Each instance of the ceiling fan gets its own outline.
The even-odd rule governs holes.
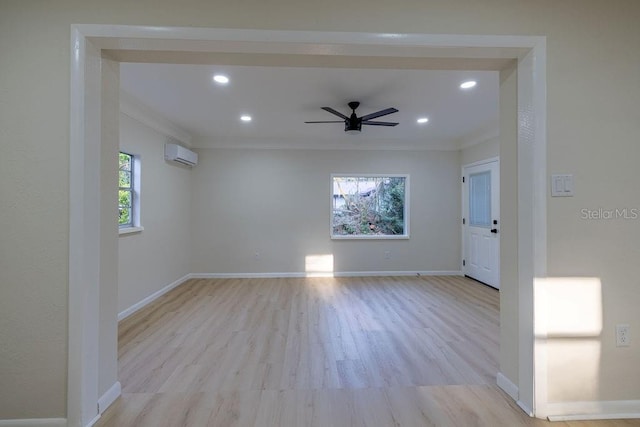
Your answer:
[[[322,107],[322,109],[341,118],[343,120],[325,121],[307,121],[304,123],[344,123],[345,127],[344,130],[348,133],[360,133],[362,125],[383,126],[392,127],[400,124],[396,122],[390,122],[370,121],[373,119],[397,112],[399,111],[395,108],[389,108],[372,113],[361,117],[357,117],[355,110],[359,107],[360,103],[356,101],[348,102],[348,106],[353,111],[349,117],[329,107]]]

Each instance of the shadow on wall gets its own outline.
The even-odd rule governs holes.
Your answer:
[[[535,326],[536,366],[539,373],[536,385],[541,393],[546,393],[546,402],[579,401],[598,400],[599,381],[603,323],[602,292],[600,278],[560,277],[535,279]]]

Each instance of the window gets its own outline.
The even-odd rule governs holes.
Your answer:
[[[125,230],[132,231],[141,231],[139,216],[139,172],[138,158],[130,153],[119,152],[119,187],[118,189],[119,217],[118,221],[121,233]]]
[[[133,182],[133,155],[121,152],[119,154],[119,227],[133,227],[133,201],[134,197]]]
[[[478,227],[491,228],[491,171],[471,174],[469,177],[469,207],[470,225]]]
[[[408,175],[332,175],[331,179],[332,193],[331,237],[335,239],[368,239],[409,238],[408,221]]]

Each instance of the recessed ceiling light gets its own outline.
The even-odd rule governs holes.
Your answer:
[[[460,87],[462,89],[469,89],[475,87],[477,84],[477,82],[472,80],[468,81],[466,81],[461,84]]]
[[[214,74],[213,79],[216,83],[222,84],[226,84],[229,83],[229,79],[227,76],[223,75],[215,75]]]
[[[250,122],[252,119],[252,117],[248,115],[242,115],[240,118],[241,121],[246,122]]]
[[[427,117],[417,118],[417,123],[422,124],[426,123],[430,120]]]

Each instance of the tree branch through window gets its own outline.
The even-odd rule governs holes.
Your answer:
[[[365,175],[341,176],[333,175],[332,180],[332,237],[336,238],[345,237],[403,237],[408,238],[407,214],[408,175]]]

